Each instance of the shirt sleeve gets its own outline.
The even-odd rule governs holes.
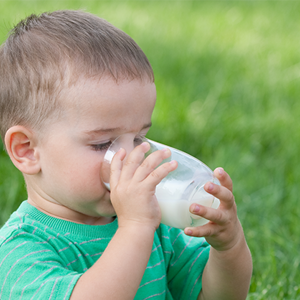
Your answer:
[[[209,256],[210,246],[204,238],[200,238],[190,237],[184,234],[182,230],[162,225],[160,227],[161,239],[164,250],[165,261],[167,262],[167,277],[169,289],[174,299],[179,300],[197,299],[198,296],[202,288],[202,275]]]
[[[80,274],[68,269],[50,244],[32,235],[25,232],[15,232],[8,237],[1,245],[0,250],[0,299],[7,300],[47,299],[60,300],[69,299],[76,283],[82,274]]]

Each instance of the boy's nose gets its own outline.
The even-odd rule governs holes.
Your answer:
[[[120,148],[121,148],[125,149],[126,153],[126,155],[124,159],[124,163],[128,158],[128,157],[133,150],[134,148],[143,143],[143,139],[141,137],[131,136],[121,136],[119,141],[116,141],[116,148],[118,148],[117,152]]]

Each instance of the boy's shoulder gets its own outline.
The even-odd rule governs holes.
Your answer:
[[[18,210],[14,212],[0,230],[0,299],[28,299],[28,295],[32,298],[50,299],[52,295],[56,299],[69,299],[72,289],[81,275],[66,267],[66,263],[54,248],[59,244],[51,242],[54,238],[51,231],[40,222],[36,221],[28,212],[24,211],[24,204],[22,203]],[[67,248],[60,245],[62,249]]]
[[[16,211],[15,211],[0,229],[0,247],[4,244],[12,240],[13,236],[20,235],[23,230],[22,229],[22,225],[24,222],[24,216]]]
[[[30,249],[32,244],[41,243],[47,239],[48,233],[47,234],[44,225],[34,220],[29,214],[24,211],[24,204],[22,203],[20,207],[14,212],[12,214],[6,222],[0,229],[0,258],[4,255],[10,253],[19,253],[19,249],[24,249],[24,253]]]
[[[60,231],[60,224],[59,219],[50,217],[41,212],[26,201],[24,201],[15,212],[14,211],[0,230],[0,257],[4,255],[5,252],[10,251],[16,253],[21,249],[34,248],[38,245],[43,245],[44,249],[49,247],[56,248],[55,244],[67,244],[73,239],[69,237],[72,235],[63,228]],[[18,251],[14,251],[15,247],[17,247]],[[56,223],[56,227],[51,225]],[[64,221],[65,223],[69,223],[68,221]]]

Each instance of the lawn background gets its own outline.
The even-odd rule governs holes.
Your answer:
[[[300,299],[299,244],[300,229],[299,222],[300,210],[298,202],[300,131],[299,119],[300,113],[300,2],[296,1],[106,1],[93,0],[75,1],[0,0],[0,44],[5,40],[8,30],[22,18],[30,14],[59,9],[84,9],[106,19],[133,37],[148,56],[155,73],[158,99],[153,118],[153,124],[148,137],[180,149],[200,159],[212,168],[223,166],[232,177],[239,216],[244,228],[247,240],[253,255],[254,271],[248,300],[268,299]],[[15,208],[27,197],[22,177],[11,164],[0,143],[0,227]]]

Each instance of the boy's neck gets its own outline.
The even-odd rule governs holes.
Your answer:
[[[105,225],[110,223],[114,221],[116,217],[112,217],[96,216],[98,217],[84,215],[84,214],[74,211],[68,208],[58,204],[47,201],[40,205],[39,201],[35,201],[29,197],[28,199],[28,203],[33,206],[37,208],[40,211],[52,217],[75,223],[90,225]]]

